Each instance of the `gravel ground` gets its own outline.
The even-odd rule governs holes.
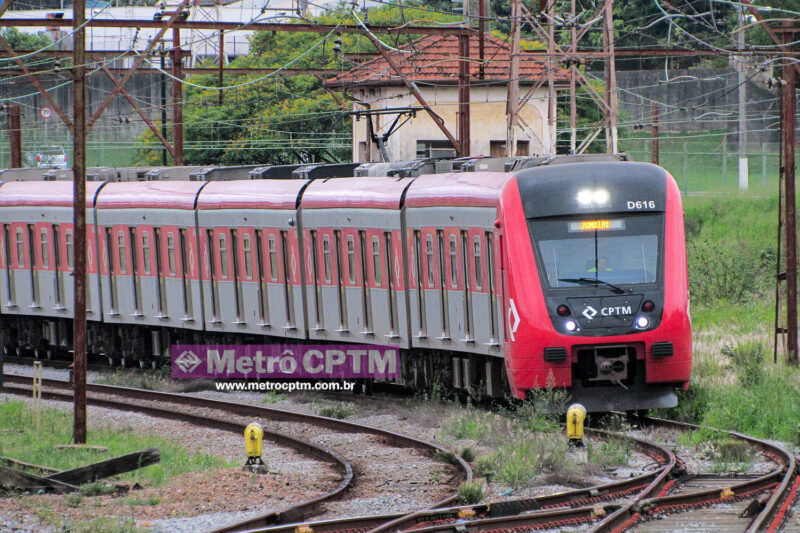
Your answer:
[[[15,531],[13,527],[29,528],[34,510],[49,509],[56,518],[69,521],[86,520],[105,516],[125,518],[133,516],[139,525],[163,532],[201,531],[188,517],[201,517],[204,521],[217,527],[290,505],[327,492],[339,483],[341,476],[332,466],[300,454],[292,449],[274,445],[265,440],[262,457],[269,467],[270,474],[255,476],[236,467],[177,475],[159,487],[146,487],[127,496],[100,496],[84,498],[82,506],[75,508],[67,507],[64,496],[48,495],[0,499],[0,514],[5,522],[0,522],[0,531]],[[214,431],[184,423],[135,413],[88,406],[89,427],[108,427],[146,431],[183,444],[193,451],[219,456],[234,463],[244,462],[243,437],[224,431]],[[43,400],[41,405],[64,410],[72,409],[66,402]],[[31,531],[43,531],[41,523]]]
[[[369,515],[418,509],[452,493],[453,487],[449,482],[456,470],[443,463],[436,463],[413,449],[394,448],[370,442],[371,435],[347,434],[334,434],[306,424],[272,422],[266,427],[309,439],[337,450],[352,462],[359,480],[344,500],[327,503],[324,517]],[[454,439],[445,435],[442,429],[443,421],[464,412],[462,406],[379,395],[370,397],[329,394],[294,393],[271,396],[256,392],[225,392],[206,391],[192,394],[228,401],[270,406],[301,413],[318,414],[324,407],[348,403],[353,411],[348,420],[396,431],[444,445],[457,451],[466,446],[477,447],[475,442]],[[537,496],[616,481],[639,474],[654,461],[643,453],[631,452],[627,466],[601,470],[595,465],[588,465],[580,454],[573,454],[572,461],[586,470],[582,479],[549,475],[536,480],[532,486],[514,491],[507,487],[493,483],[487,485],[487,495],[494,500]],[[644,432],[629,429],[630,433],[669,447],[684,460],[690,473],[710,472],[720,466],[707,446],[688,447],[679,440],[679,432],[666,430],[652,430]],[[749,473],[766,473],[775,466],[758,454],[753,454],[752,460],[743,465]],[[44,378],[65,379],[66,371],[46,368]],[[30,375],[30,368],[7,364],[6,372]],[[160,527],[163,522],[181,532],[180,518],[167,521],[153,521],[152,525]],[[89,381],[98,379],[103,373],[90,372]],[[210,520],[218,520],[217,515],[203,515]]]

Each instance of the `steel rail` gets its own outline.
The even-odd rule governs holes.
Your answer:
[[[543,527],[551,523],[553,527],[580,524],[597,520],[619,509],[620,505],[597,505],[603,502],[623,498],[640,492],[646,488],[665,471],[673,471],[680,463],[671,451],[657,444],[624,434],[586,428],[587,433],[593,433],[603,438],[622,438],[632,440],[641,451],[658,462],[661,467],[650,472],[622,481],[547,495],[474,505],[467,505],[420,511],[405,515],[399,514],[327,520],[302,524],[291,524],[259,529],[250,533],[292,533],[300,525],[307,526],[315,533],[366,531],[371,533],[409,531],[452,531],[456,525],[480,532],[486,524],[491,524],[494,529],[504,524],[510,527],[529,525]],[[481,517],[481,520],[465,522],[467,516]],[[597,513],[601,507],[603,512]]]
[[[292,448],[305,455],[327,462],[333,463],[343,475],[342,479],[334,489],[314,498],[308,499],[276,511],[261,515],[258,519],[267,523],[277,523],[300,520],[308,516],[308,512],[321,503],[339,496],[350,487],[354,479],[354,471],[350,462],[339,453],[324,446],[318,445],[305,440],[292,437],[283,433],[269,430],[264,428],[264,438],[280,445]],[[240,435],[244,433],[244,425],[218,417],[194,414],[177,411],[170,407],[159,407],[147,405],[133,404],[126,401],[117,401],[89,396],[87,400],[89,405],[112,409],[134,411],[157,417],[183,421],[195,425],[235,433]],[[42,390],[42,398],[60,401],[72,401],[72,391],[64,391]],[[4,386],[4,391],[12,394],[29,395],[32,389],[24,385],[20,386],[15,378],[13,384]]]
[[[730,491],[722,494],[718,488],[670,496],[661,494],[651,497],[652,490],[642,494],[590,530],[594,533],[620,532],[632,527],[641,520],[644,515],[652,515],[659,511],[681,511],[721,503],[729,503],[774,488],[772,495],[767,503],[747,528],[748,532],[762,531],[768,523],[772,525],[771,521],[779,503],[787,501],[786,497],[796,473],[796,463],[793,455],[780,447],[766,441],[731,431],[720,430],[715,428],[705,428],[729,435],[752,445],[777,464],[778,468],[767,474],[739,483],[733,484],[729,487]],[[685,431],[702,429],[697,425],[656,418],[645,418],[645,422],[655,425]]]
[[[455,459],[455,465],[460,471],[459,477],[466,481],[472,480],[472,471],[469,465],[458,455],[435,443],[374,426],[315,415],[298,413],[267,406],[257,406],[207,398],[193,395],[169,393],[149,390],[89,383],[86,390],[92,393],[114,395],[134,399],[149,401],[160,401],[191,406],[195,408],[214,409],[222,410],[243,416],[258,416],[280,421],[309,424],[328,428],[339,432],[366,433],[375,435],[395,446],[402,447],[412,447],[424,450],[434,456],[441,454]],[[219,529],[213,533],[245,530],[272,525],[277,522],[262,520],[261,516]],[[43,379],[42,386],[57,389],[70,389],[70,382],[61,380]],[[453,504],[458,499],[455,494],[430,505],[425,509],[433,509]],[[15,375],[5,375],[5,383],[30,384],[31,378]]]

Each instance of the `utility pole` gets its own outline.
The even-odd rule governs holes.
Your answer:
[[[174,153],[173,164],[176,166],[183,166],[183,128],[182,105],[182,53],[179,27],[172,28],[173,38],[173,48],[172,67],[173,83],[172,87],[173,109],[173,141]]]
[[[747,189],[749,180],[748,173],[747,144],[746,89],[746,69],[744,61],[744,55],[740,54],[736,59],[737,63],[736,65],[738,73],[738,106],[739,110],[738,127],[738,146],[739,150],[738,167],[739,187],[742,191]],[[744,40],[745,36],[744,25],[744,6],[738,6],[738,28],[737,47],[740,52],[744,51]]]
[[[458,87],[459,108],[458,119],[458,131],[460,150],[459,157],[466,157],[470,155],[471,147],[471,143],[470,106],[471,102],[470,89],[470,71],[471,67],[470,56],[470,38],[467,34],[458,35],[460,53]]]
[[[557,152],[557,135],[556,131],[557,121],[556,93],[555,88],[554,72],[557,62],[555,55],[555,29],[554,25],[555,5],[555,0],[542,0],[546,2],[547,34],[547,55],[548,59],[547,66],[548,102],[548,136],[550,140],[550,154],[554,156]],[[516,11],[519,13],[519,6]]]
[[[512,0],[511,19],[511,43],[509,77],[507,95],[507,126],[506,149],[506,157],[514,157],[516,154],[516,135],[517,115],[519,107],[519,66],[520,44],[520,0]]]
[[[9,143],[10,153],[10,168],[22,168],[22,154],[21,131],[21,114],[19,105],[15,104],[11,104],[7,106],[8,116]]]
[[[796,77],[794,61],[784,59],[782,63],[781,76],[784,83],[781,90],[781,114],[783,121],[782,135],[783,171],[785,190],[785,260],[787,291],[787,362],[791,365],[797,364],[798,346],[797,285],[797,237],[795,165],[795,124],[796,102]],[[794,40],[795,33],[790,29],[783,33],[784,42],[788,44]],[[790,27],[790,23],[785,23]]]
[[[218,86],[220,89],[218,92],[218,105],[223,105],[223,91],[221,90],[223,86],[223,71],[225,58],[224,49],[224,30],[220,30],[219,35],[219,50],[218,73]]]
[[[74,291],[73,346],[74,351],[73,374],[74,422],[73,439],[75,444],[86,444],[87,411],[86,406],[86,373],[87,369],[86,352],[86,246],[87,239],[86,224],[86,118],[85,53],[85,0],[73,0],[73,126],[73,193],[74,242],[73,275]]]
[[[485,67],[484,63],[485,59],[485,28],[486,4],[488,0],[479,0],[479,16],[478,27],[479,37],[478,35],[479,43],[479,79],[484,79],[485,75]]]
[[[651,105],[651,120],[652,124],[651,141],[651,164],[659,165],[659,107],[658,103],[654,102]]]
[[[576,90],[576,73],[577,49],[576,4],[576,0],[571,0],[570,39],[571,45],[570,50],[576,55],[569,59],[569,72],[570,108],[570,154],[575,154],[577,147],[577,113]]]
[[[165,63],[165,56],[166,52],[162,41],[159,46],[160,64],[161,71],[160,76],[160,91],[161,103],[160,107],[161,115],[161,129],[162,137],[167,138],[167,128],[166,124],[167,120],[166,84]],[[162,165],[167,167],[167,149],[164,145],[162,152]]]
[[[605,0],[603,21],[604,25],[603,37],[607,58],[605,66],[605,94],[606,104],[608,108],[607,127],[607,153],[618,153],[618,116],[617,87],[615,65],[615,53],[613,19],[613,0]]]

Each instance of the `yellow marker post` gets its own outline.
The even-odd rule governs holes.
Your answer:
[[[267,468],[262,459],[263,428],[260,423],[253,422],[247,426],[244,432],[245,440],[245,444],[247,459],[243,469],[260,474],[267,473]]]
[[[33,397],[33,408],[37,431],[40,429],[41,421],[41,405],[42,383],[42,363],[37,361],[33,363],[33,385],[32,389]]]
[[[586,409],[580,404],[573,404],[568,408],[566,420],[567,434],[569,440],[569,444],[575,446],[583,446],[584,424],[586,416]]]

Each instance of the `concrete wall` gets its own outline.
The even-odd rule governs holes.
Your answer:
[[[733,133],[738,132],[738,74],[734,68],[668,70],[670,81],[666,81],[664,70],[618,71],[617,78],[620,89],[619,102],[622,116],[620,122],[650,124],[651,99],[662,103],[660,124],[661,131],[685,133],[713,130],[724,130]],[[748,142],[777,142],[778,116],[779,104],[777,90],[766,86],[764,73],[747,72],[747,77],[752,79],[746,83]],[[730,136],[729,141],[736,141],[735,136]]]
[[[507,87],[499,86],[471,87],[471,155],[490,155],[490,141],[506,141],[506,107]],[[415,159],[418,140],[447,140],[446,136],[424,109],[394,133],[385,145],[392,161]],[[552,138],[547,126],[546,115],[547,111],[546,90],[541,88],[520,112],[525,124],[518,132],[518,140],[529,140],[529,155],[550,153]],[[420,86],[421,93],[437,114],[443,118],[447,127],[454,136],[458,137],[457,124],[458,91],[456,86],[436,87]],[[402,86],[386,86],[378,88],[353,90],[353,94],[361,100],[372,104],[372,109],[407,107],[419,107],[417,100]],[[353,160],[382,161],[377,146],[367,140],[367,118],[353,118]],[[393,122],[396,115],[373,116],[373,124],[378,131],[385,130]],[[363,157],[362,141],[367,143],[367,157]],[[523,87],[520,91],[523,95],[527,87]]]

